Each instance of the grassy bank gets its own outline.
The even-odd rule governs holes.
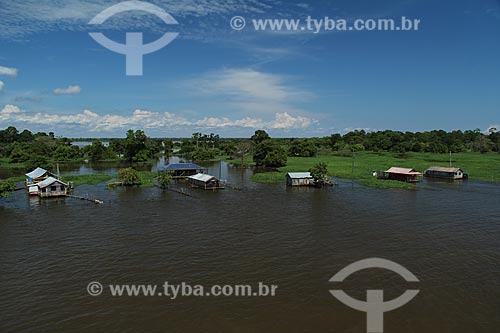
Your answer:
[[[252,156],[247,156],[244,161],[244,163],[243,164],[241,159],[232,159],[228,156],[224,156],[223,159],[225,161],[232,164],[239,166],[245,164],[245,166],[255,166],[255,162],[253,160]]]
[[[152,187],[156,185],[156,182],[157,172],[143,171],[137,171],[137,173],[139,177],[141,182],[140,187]],[[107,188],[110,189],[114,188],[118,186],[122,186],[122,183],[114,176],[107,184]]]
[[[12,163],[9,158],[0,158],[0,168],[25,168],[27,164],[23,163]]]
[[[436,165],[443,166],[449,166],[449,154],[415,153],[398,154],[385,152],[381,153],[367,152],[357,152],[354,157],[354,173],[352,169],[353,156],[344,156],[332,154],[318,156],[313,158],[297,157],[289,157],[287,166],[278,169],[279,172],[269,173],[259,173],[252,176],[252,180],[261,183],[267,183],[284,182],[285,173],[289,172],[308,171],[315,163],[322,162],[327,163],[330,176],[339,178],[356,179],[362,185],[385,188],[415,188],[412,184],[374,179],[371,175],[372,170],[385,170],[392,166],[414,168],[419,171],[424,172],[428,167]],[[500,154],[492,153],[483,154],[477,153],[459,153],[452,155],[452,165],[462,168],[469,175],[470,179],[498,182],[500,181]]]
[[[69,182],[69,181],[73,182],[74,186],[85,185],[83,184],[90,185],[96,185],[103,182],[111,180],[113,177],[109,175],[103,174],[90,174],[86,175],[74,175],[62,176],[61,179],[65,182]]]

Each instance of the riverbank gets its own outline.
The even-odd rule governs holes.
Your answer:
[[[323,162],[328,165],[329,176],[333,177],[356,180],[361,185],[380,188],[403,188],[410,189],[415,188],[415,184],[376,179],[372,176],[371,171],[383,171],[393,166],[413,168],[421,172],[432,166],[448,166],[450,162],[449,154],[415,153],[407,153],[403,154],[384,152],[356,152],[353,157],[336,154],[320,155],[311,158],[305,157],[289,157],[287,166],[280,168],[275,172],[257,173],[252,176],[251,180],[260,183],[275,183],[284,182],[286,173],[293,172],[307,171],[316,163]],[[500,182],[500,154],[492,153],[481,154],[477,153],[458,153],[452,155],[452,165],[461,168],[468,174],[470,179],[494,182]]]

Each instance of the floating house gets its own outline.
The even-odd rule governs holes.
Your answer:
[[[310,173],[311,172],[290,172],[286,174],[286,182],[287,186],[313,186],[315,185],[314,180]]]
[[[172,173],[172,177],[175,178],[186,178],[190,176],[195,175],[204,171],[204,168],[200,166],[193,163],[171,163],[159,169],[162,171],[171,171]]]
[[[26,183],[29,187],[29,185],[38,183],[45,180],[50,177],[57,178],[58,178],[57,175],[56,175],[51,172],[39,167],[36,168],[36,169],[26,174],[27,180],[26,178]]]
[[[41,198],[49,197],[66,196],[67,194],[68,184],[63,182],[60,180],[53,177],[49,177],[43,181],[36,184],[38,188],[38,196],[43,197]]]
[[[384,170],[385,178],[386,179],[395,180],[409,182],[417,182],[417,176],[421,176],[423,174],[411,168],[409,168],[391,167],[391,168],[385,171]]]
[[[460,179],[468,178],[468,176],[463,170],[459,168],[447,167],[434,166],[429,168],[425,171],[424,176],[432,178],[442,178],[455,180]]]
[[[220,180],[213,176],[207,174],[199,173],[188,177],[189,184],[194,187],[195,187],[207,190],[224,189],[223,185]]]

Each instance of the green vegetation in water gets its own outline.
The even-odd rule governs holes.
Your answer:
[[[108,182],[106,186],[108,189],[117,187],[118,186],[133,186],[148,187],[152,187],[156,185],[156,181],[158,174],[157,172],[145,171],[137,171],[131,168],[127,168],[125,169],[121,169],[121,178],[119,173],[115,179]]]
[[[2,198],[8,196],[11,192],[15,190],[16,186],[15,183],[7,181],[3,182],[0,182],[0,198]]]
[[[73,182],[74,187],[75,186],[84,185],[84,184],[89,185],[96,185],[103,182],[108,181],[112,179],[112,176],[104,174],[89,174],[87,175],[73,175],[63,176],[61,179],[65,182]]]
[[[24,182],[26,180],[26,176],[22,175],[23,176],[19,176],[11,177],[5,180],[7,181],[14,182],[14,183],[19,182]]]
[[[252,156],[246,156],[243,161],[240,159],[233,159],[228,156],[223,156],[223,160],[234,165],[240,166],[244,164],[246,166],[255,166],[255,162],[253,160]]]
[[[403,182],[394,180],[386,180],[378,179],[374,177],[370,178],[362,179],[357,180],[357,183],[363,186],[378,188],[395,189],[416,189],[416,184],[412,183]]]
[[[151,187],[155,186],[156,183],[155,182],[158,174],[156,173],[158,172],[143,171],[137,172],[140,179],[141,184],[139,185],[142,187]]]
[[[257,173],[251,176],[251,180],[255,182],[260,183],[267,184],[284,182],[285,178],[286,172],[265,172],[261,173]]]
[[[19,163],[21,162],[15,163],[10,160],[10,158],[4,157],[2,158],[0,158],[0,168],[24,168],[26,167],[26,163]]]

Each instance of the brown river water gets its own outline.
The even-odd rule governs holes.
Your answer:
[[[332,289],[341,289],[357,299],[365,300],[367,289],[383,289],[387,300],[397,297],[408,289],[419,289],[420,293],[410,302],[398,309],[384,314],[384,332],[500,332],[500,184],[471,181],[461,183],[425,182],[416,190],[392,190],[366,188],[342,181],[338,187],[324,189],[302,188],[286,188],[284,184],[262,185],[249,182],[252,171],[222,164],[222,178],[228,180],[232,187],[216,192],[187,189],[192,197],[154,188],[122,188],[106,190],[104,185],[76,187],[75,194],[104,200],[103,206],[69,198],[48,200],[29,199],[23,190],[0,201],[0,332],[42,331],[47,332],[161,331],[172,332],[366,332],[366,313],[352,309],[337,300],[328,292]],[[208,286],[264,283],[278,285],[275,296],[260,297],[222,296],[217,297],[111,296],[108,284],[144,284],[161,285],[165,282]],[[395,273],[380,269],[367,269],[354,274],[341,284],[328,281],[333,275],[352,262],[373,257],[384,258],[400,264],[413,273],[421,282],[409,283]],[[83,165],[62,171],[73,173],[114,172],[112,168]],[[105,286],[101,296],[89,296],[86,286],[95,280]],[[210,172],[217,176],[220,168],[217,163],[210,166]]]

